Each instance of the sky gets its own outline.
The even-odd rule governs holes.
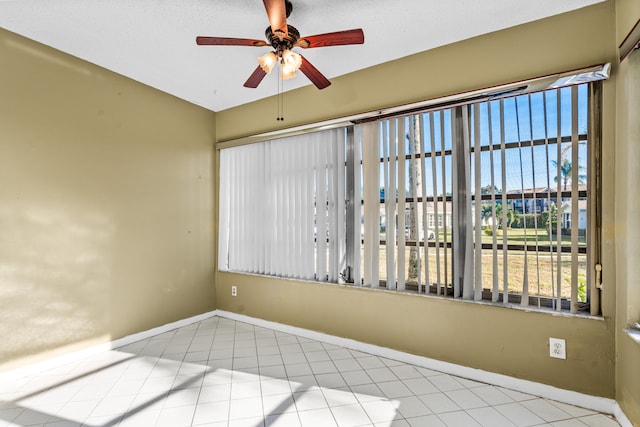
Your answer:
[[[507,191],[550,186],[555,189],[557,183],[553,180],[558,174],[553,162],[557,160],[557,144],[558,126],[562,136],[572,136],[572,86],[560,89],[507,98],[502,101],[504,120],[504,140],[506,144],[521,141],[517,148],[505,150],[505,178]],[[444,146],[445,150],[451,149],[451,109],[422,114],[423,133],[422,138],[428,152],[432,151],[431,128],[433,123],[433,148],[437,153]],[[473,109],[480,108],[479,125],[480,145],[501,144],[500,114],[501,100],[495,100],[472,105],[470,117],[474,113]],[[442,179],[443,156],[436,156],[436,188],[433,187],[431,158],[427,158],[425,171],[427,195],[451,193],[451,156],[446,156],[444,162],[447,184],[443,187]],[[503,189],[501,152],[494,149],[492,163],[490,151],[483,151],[481,155],[480,181],[482,187],[491,185],[491,171],[493,162],[494,184],[498,189]],[[577,125],[579,134],[586,134],[587,128],[588,85],[575,86],[577,93]],[[581,143],[578,150],[580,175],[586,175],[587,155],[587,144]],[[564,143],[561,147],[565,159],[571,161],[571,143]],[[471,153],[471,188],[475,186],[475,159]],[[530,146],[531,140],[544,140],[549,139],[549,145]],[[475,146],[475,133],[473,119],[471,125],[471,141]],[[381,163],[381,186],[384,185],[383,165]],[[409,143],[406,141],[405,148],[409,155]],[[405,118],[405,124],[409,129],[409,118]],[[560,99],[560,106],[558,109],[558,95]],[[408,189],[408,176],[406,182]]]

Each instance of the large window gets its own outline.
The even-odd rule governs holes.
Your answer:
[[[599,312],[593,305],[594,268],[599,260],[597,232],[597,188],[599,139],[592,136],[599,132],[598,82],[466,103],[360,123],[353,126],[221,150],[220,243],[220,269],[322,281],[350,283],[361,286],[561,310]]]
[[[355,283],[472,299],[578,311],[588,309],[590,263],[588,253],[590,193],[589,188],[589,86],[585,84],[497,100],[474,103],[362,124],[356,130],[358,149],[362,151],[362,210],[365,224],[380,223],[380,228],[364,227],[361,264],[353,279]]]

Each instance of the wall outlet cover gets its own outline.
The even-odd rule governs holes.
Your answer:
[[[566,359],[566,341],[563,339],[553,338],[549,338],[549,345],[550,357],[562,359]]]

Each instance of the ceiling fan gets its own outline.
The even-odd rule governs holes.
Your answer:
[[[254,39],[219,37],[197,36],[196,41],[197,45],[215,45],[252,46],[256,47],[271,46],[274,50],[258,58],[259,65],[243,85],[249,88],[256,88],[267,74],[280,62],[282,79],[288,79],[295,76],[295,71],[299,69],[319,89],[323,89],[331,84],[329,80],[305,58],[301,55],[292,51],[295,46],[303,49],[320,47],[357,44],[364,44],[364,35],[362,29],[355,29],[302,37],[296,28],[287,24],[286,20],[289,16],[293,8],[292,3],[288,0],[263,0],[268,17],[270,25],[265,32],[266,41]]]

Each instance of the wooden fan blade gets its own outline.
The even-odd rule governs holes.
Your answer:
[[[323,89],[331,85],[331,82],[317,69],[305,58],[301,55],[302,60],[302,64],[299,70],[307,76],[318,89]]]
[[[222,45],[245,46],[267,46],[266,42],[262,40],[252,39],[237,38],[217,37],[197,36],[196,41],[197,45]]]
[[[357,44],[364,44],[364,34],[362,29],[351,29],[353,30],[348,30],[302,37],[297,41],[295,45],[304,48],[312,48],[330,46]]]
[[[272,32],[275,33],[279,31],[287,35],[288,33],[288,29],[286,19],[286,8],[284,0],[263,0],[264,5],[267,13],[271,28]]]
[[[249,88],[255,88],[259,85],[266,75],[265,71],[259,66],[258,66],[244,84],[243,86]]]

